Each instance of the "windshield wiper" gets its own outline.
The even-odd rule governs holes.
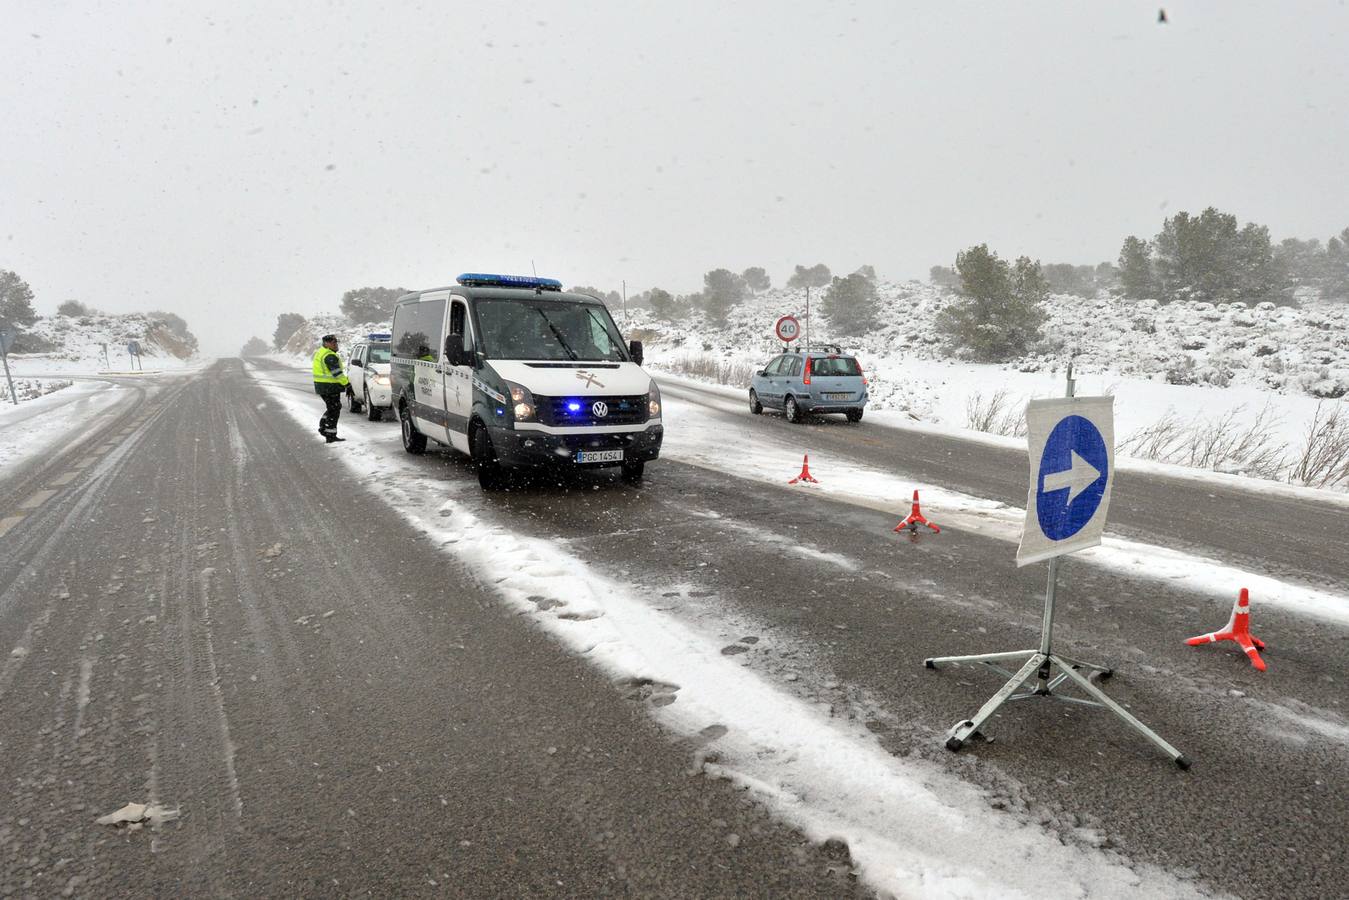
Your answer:
[[[579,357],[566,341],[559,329],[552,322],[543,310],[538,307],[533,307],[544,320],[556,338],[561,347],[568,355],[570,359],[574,361]]]

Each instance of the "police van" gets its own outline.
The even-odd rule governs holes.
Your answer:
[[[392,326],[391,383],[394,407],[401,423],[403,447],[412,454],[424,453],[428,439],[472,456],[483,489],[503,487],[510,468],[546,466],[580,468],[619,466],[626,481],[640,480],[646,462],[658,458],[663,436],[660,394],[655,382],[642,368],[642,342],[625,343],[603,302],[591,296],[561,291],[561,282],[550,278],[468,273],[459,276],[455,285],[410,293],[397,301]]]

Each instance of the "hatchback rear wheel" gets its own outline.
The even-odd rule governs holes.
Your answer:
[[[802,423],[804,416],[794,396],[788,395],[785,401],[784,408],[785,416],[788,422],[795,424]]]
[[[861,421],[863,417],[863,409],[859,408],[847,410],[846,415],[848,421],[856,423]]]

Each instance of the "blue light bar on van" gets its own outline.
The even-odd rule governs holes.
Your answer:
[[[562,283],[557,279],[526,276],[474,273],[465,273],[458,276],[457,283],[463,286],[496,286],[561,291]]]
[[[367,336],[367,340],[374,342],[391,342],[391,333],[369,333]]]

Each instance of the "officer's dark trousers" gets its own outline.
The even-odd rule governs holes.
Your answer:
[[[341,402],[342,390],[340,386],[334,385],[316,385],[316,391],[324,401],[326,406],[325,413],[319,421],[319,431],[324,434],[335,435],[341,411]],[[330,386],[333,390],[324,390]]]

